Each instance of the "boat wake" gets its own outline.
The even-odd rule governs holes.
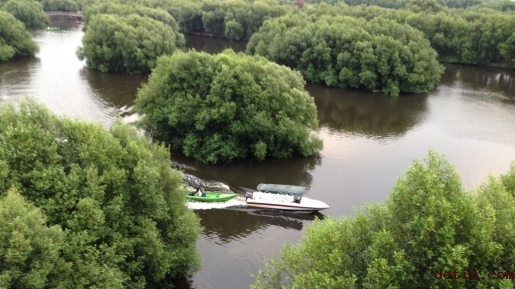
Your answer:
[[[194,188],[201,187],[208,191],[232,192],[231,191],[228,185],[224,183],[216,181],[210,181],[204,180],[190,174],[184,173],[183,175],[183,179],[187,185]]]
[[[174,161],[170,161],[172,167],[181,170],[186,170],[197,171],[195,170],[197,169],[192,166],[184,164],[179,163]]]
[[[189,201],[188,200],[187,205],[190,209],[197,210],[219,209],[231,207],[247,207],[246,202],[244,197],[240,196],[225,202],[203,202]]]

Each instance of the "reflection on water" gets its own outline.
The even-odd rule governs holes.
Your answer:
[[[231,191],[243,194],[248,189],[255,189],[259,183],[270,183],[289,184],[310,187],[313,178],[310,172],[322,163],[320,156],[306,158],[300,157],[293,157],[289,159],[279,160],[268,160],[260,162],[256,161],[240,161],[228,164],[208,165],[187,157],[181,153],[174,151],[171,155],[175,162],[183,164],[183,172],[194,175],[199,178],[207,180],[212,180],[226,184],[229,184]],[[196,170],[188,169],[192,167]]]
[[[402,95],[397,98],[376,93],[353,90],[336,89],[314,84],[308,84],[306,88],[314,97],[318,112],[318,116],[320,123],[320,127],[325,127],[332,131],[352,133],[367,137],[385,138],[402,136],[421,121],[427,109],[427,95]]]
[[[245,211],[233,210],[226,210],[215,209],[211,210],[197,210],[196,212],[201,220],[201,224],[205,229],[203,235],[221,245],[228,243],[233,240],[238,240],[246,238],[248,235],[268,225],[264,221],[257,217],[249,214]]]
[[[251,208],[230,208],[228,209],[196,210],[197,215],[201,218],[201,224],[205,229],[204,234],[208,239],[212,240],[221,245],[237,240],[245,239],[249,235],[268,226],[274,226],[286,229],[292,229],[297,231],[301,231],[305,223],[315,220],[315,218],[324,219],[326,216],[320,213],[290,212],[273,210],[258,210]]]
[[[259,216],[265,220],[266,220],[267,224],[287,229],[291,229],[295,230],[300,231],[302,230],[306,221],[312,221],[316,219],[324,220],[325,216],[319,212],[314,213],[300,212],[293,212],[273,210],[255,210],[247,210],[247,213],[251,215]]]
[[[204,35],[188,35],[186,38],[186,49],[194,49],[197,51],[201,51],[211,53],[211,54],[218,53],[226,49],[231,49],[236,52],[244,52],[246,48],[246,43],[227,40],[222,38],[212,37]]]
[[[26,58],[22,59],[18,59],[14,60],[4,63],[0,63],[0,101],[5,100],[12,100],[17,101],[21,95],[25,93],[26,88],[31,81],[30,75],[34,67],[39,67],[40,63],[40,60],[36,58],[35,59]],[[26,69],[18,69],[21,67]]]
[[[97,96],[107,103],[110,106],[126,110],[133,106],[137,91],[148,79],[148,75],[130,75],[118,73],[102,73],[98,71],[83,68],[80,72],[80,77],[87,81],[87,82],[91,87],[93,95]]]
[[[80,26],[76,26],[73,22],[68,22],[60,19],[51,25],[61,27],[61,31],[55,32],[40,30],[33,30],[32,34],[41,49],[34,59],[17,60],[0,65],[0,81],[2,98],[17,102],[25,95],[30,95],[46,105],[54,112],[89,121],[99,122],[108,127],[118,114],[116,110],[99,98],[95,92],[91,90],[89,83],[80,77],[80,72],[84,66],[84,62],[78,60],[75,53],[83,34],[80,30]]]
[[[502,70],[489,68],[465,69],[467,67],[450,65],[447,70],[442,84],[432,94],[431,102],[433,123],[441,127],[448,135],[465,139],[473,139],[505,144],[515,147],[515,71]]]
[[[455,85],[459,83],[463,88],[473,90],[485,92],[488,94],[499,94],[505,96],[499,99],[507,103],[515,104],[515,71],[492,68],[480,68],[476,67],[472,68],[466,66],[452,65],[446,65],[446,70],[441,82],[445,85]]]
[[[264,266],[264,259],[275,256],[284,242],[289,241],[296,244],[302,233],[302,228],[316,218],[324,218],[322,214],[286,213],[276,212],[272,213],[256,210],[234,209],[236,210],[217,210],[195,211],[201,218],[201,223],[205,228],[205,232],[197,244],[202,250],[204,262],[202,269],[193,278],[193,282],[183,281],[175,284],[181,288],[215,289],[224,288],[248,288],[253,281],[251,274],[254,274]]]

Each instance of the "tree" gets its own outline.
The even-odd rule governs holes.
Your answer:
[[[77,56],[81,59],[86,59],[87,66],[91,68],[106,72],[147,73],[155,66],[157,58],[164,54],[171,54],[184,44],[184,36],[170,26],[162,22],[146,17],[142,17],[134,14],[126,16],[117,16],[109,14],[102,14],[93,17],[88,25],[82,41],[84,46],[78,49]]]
[[[237,40],[237,41],[241,40],[244,36],[244,29],[241,25],[241,24],[234,20],[229,20],[226,24],[224,33],[227,38]]]
[[[311,129],[316,129],[318,124],[314,100],[304,89],[304,82],[299,73],[256,56],[249,56],[228,50],[223,53],[214,56],[193,51],[161,57],[148,82],[138,93],[134,111],[142,115],[140,125],[157,140],[169,143],[173,149],[177,149],[194,158],[206,163],[230,162],[237,159],[252,158],[262,160],[269,157],[276,158],[285,158],[297,153],[306,156],[315,155],[322,146],[322,141],[311,133]]]
[[[381,91],[386,94],[397,96],[402,92],[415,93],[422,93],[431,91],[439,81],[444,70],[437,60],[437,53],[430,47],[430,43],[421,32],[407,25],[403,25],[380,17],[370,21],[345,16],[333,17],[329,16],[315,17],[299,13],[268,20],[251,38],[247,46],[247,53],[263,55],[270,60],[300,71],[307,80],[314,83],[322,83],[334,87],[364,88],[373,91]]]
[[[192,1],[170,0],[150,0],[146,2],[152,7],[159,7],[168,11],[177,21],[183,33],[196,32],[213,34],[226,37],[233,40],[242,41],[248,40],[253,33],[256,32],[266,19],[278,17],[285,14],[290,11],[294,11],[293,7],[281,5],[275,0],[262,0],[254,1],[234,0],[226,1],[214,0]]]
[[[79,5],[76,1],[72,0],[39,0],[43,7],[44,11],[66,11],[75,12],[79,11]]]
[[[4,197],[0,198],[0,260],[0,288],[48,288],[49,282],[48,277],[56,273],[60,261],[59,254],[65,235],[58,225],[47,227],[46,218],[42,212],[32,204],[28,202],[20,195],[16,189],[10,189]]]
[[[147,17],[157,21],[163,22],[165,24],[172,27],[173,31],[178,31],[178,25],[175,19],[165,10],[158,8],[151,8],[139,4],[129,3],[125,3],[121,0],[118,2],[98,2],[86,8],[83,14],[83,21],[86,29],[92,17],[99,14],[107,14],[121,16],[127,16],[135,14],[143,17]],[[180,34],[177,34],[177,42],[180,42]]]
[[[440,1],[413,0],[405,9],[397,10],[365,5],[349,6],[342,4],[328,5],[324,3],[307,6],[306,13],[316,19],[326,16],[350,16],[356,18],[364,18],[370,22],[379,20],[377,18],[389,19],[400,24],[406,24],[424,33],[425,38],[429,40],[433,49],[438,53],[438,60],[443,62],[473,65],[495,63],[500,63],[507,67],[513,66],[514,61],[512,55],[511,46],[513,29],[511,29],[515,22],[515,14],[509,11],[510,6],[503,2],[494,2],[498,10],[492,10],[488,4],[470,7],[466,9],[448,9],[440,5],[468,6],[476,0],[455,2],[447,1],[445,5]]]
[[[135,129],[117,122],[107,131],[99,124],[90,124],[55,116],[45,108],[31,100],[20,102],[18,110],[13,104],[3,105],[0,110],[0,192],[15,187],[29,201],[39,208],[47,217],[47,223],[52,226],[59,225],[67,233],[59,256],[63,261],[58,273],[49,280],[48,288],[124,288],[129,284],[132,288],[161,287],[174,277],[185,275],[198,268],[200,257],[194,244],[200,233],[199,219],[186,205],[181,173],[169,167],[170,156],[167,148],[152,143],[146,138],[140,137]]]
[[[410,2],[406,5],[406,9],[412,11],[416,13],[424,11],[424,12],[433,13],[439,12],[443,10],[444,10],[444,6],[443,6],[436,0],[410,0]]]
[[[24,23],[26,27],[42,27],[47,26],[50,22],[48,17],[45,13],[41,4],[33,0],[0,0],[0,9],[10,13],[14,15],[16,19],[20,20]]]
[[[274,259],[267,261],[265,269],[259,272],[252,288],[457,288],[513,288],[512,280],[493,279],[485,278],[489,272],[509,271],[515,257],[513,253],[514,235],[512,228],[515,217],[515,198],[507,192],[500,180],[491,178],[472,194],[463,190],[459,175],[443,156],[431,150],[423,162],[417,161],[398,179],[388,200],[380,204],[373,204],[360,211],[354,219],[345,217],[313,222],[298,246],[286,245],[281,251],[281,260]],[[478,279],[462,279],[464,270],[475,270]],[[440,272],[456,273],[459,279],[441,280]]]
[[[501,181],[503,182],[503,186],[505,187],[507,192],[510,193],[515,199],[515,162],[514,160],[511,164],[510,169],[506,174],[501,176]]]
[[[2,11],[0,11],[0,62],[11,60],[9,59],[30,56],[34,56],[39,49],[37,44],[32,38],[31,34],[26,29],[22,22],[16,19],[12,14]]]

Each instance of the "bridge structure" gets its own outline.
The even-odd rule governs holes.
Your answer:
[[[57,11],[47,11],[45,12],[49,17],[50,18],[65,18],[71,20],[77,20],[82,21],[82,14],[79,10],[79,12]]]

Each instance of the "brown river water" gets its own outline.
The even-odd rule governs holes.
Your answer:
[[[184,171],[186,182],[207,187],[226,188],[241,194],[248,188],[254,189],[260,182],[302,185],[309,187],[308,196],[328,203],[331,207],[320,214],[289,214],[247,209],[241,199],[233,202],[234,207],[220,208],[213,206],[192,206],[200,217],[205,230],[197,244],[203,255],[203,268],[188,278],[177,283],[177,288],[248,288],[253,282],[253,275],[264,266],[264,259],[279,255],[282,244],[286,242],[297,243],[302,236],[303,231],[314,218],[352,216],[355,209],[367,203],[386,200],[397,178],[408,168],[413,159],[423,159],[431,148],[443,153],[455,166],[467,188],[477,187],[490,175],[505,173],[515,156],[515,71],[451,65],[447,65],[440,86],[430,93],[421,95],[404,95],[394,98],[364,91],[332,89],[317,85],[307,85],[307,89],[315,99],[320,123],[319,135],[324,141],[324,148],[317,158],[297,158],[259,162],[245,161],[215,166],[203,164],[172,151],[172,164]],[[118,116],[130,123],[135,118],[126,114],[136,96],[137,90],[147,80],[147,76],[116,74],[104,74],[86,69],[83,62],[77,59],[75,52],[81,41],[83,33],[74,23],[56,22],[63,30],[59,32],[32,31],[41,50],[35,59],[23,59],[0,64],[0,102],[18,101],[25,95],[31,95],[57,113],[86,121],[99,122],[108,127]],[[198,36],[187,36],[187,47],[214,53],[230,48],[239,51],[244,50],[245,44],[231,42],[223,39]]]

